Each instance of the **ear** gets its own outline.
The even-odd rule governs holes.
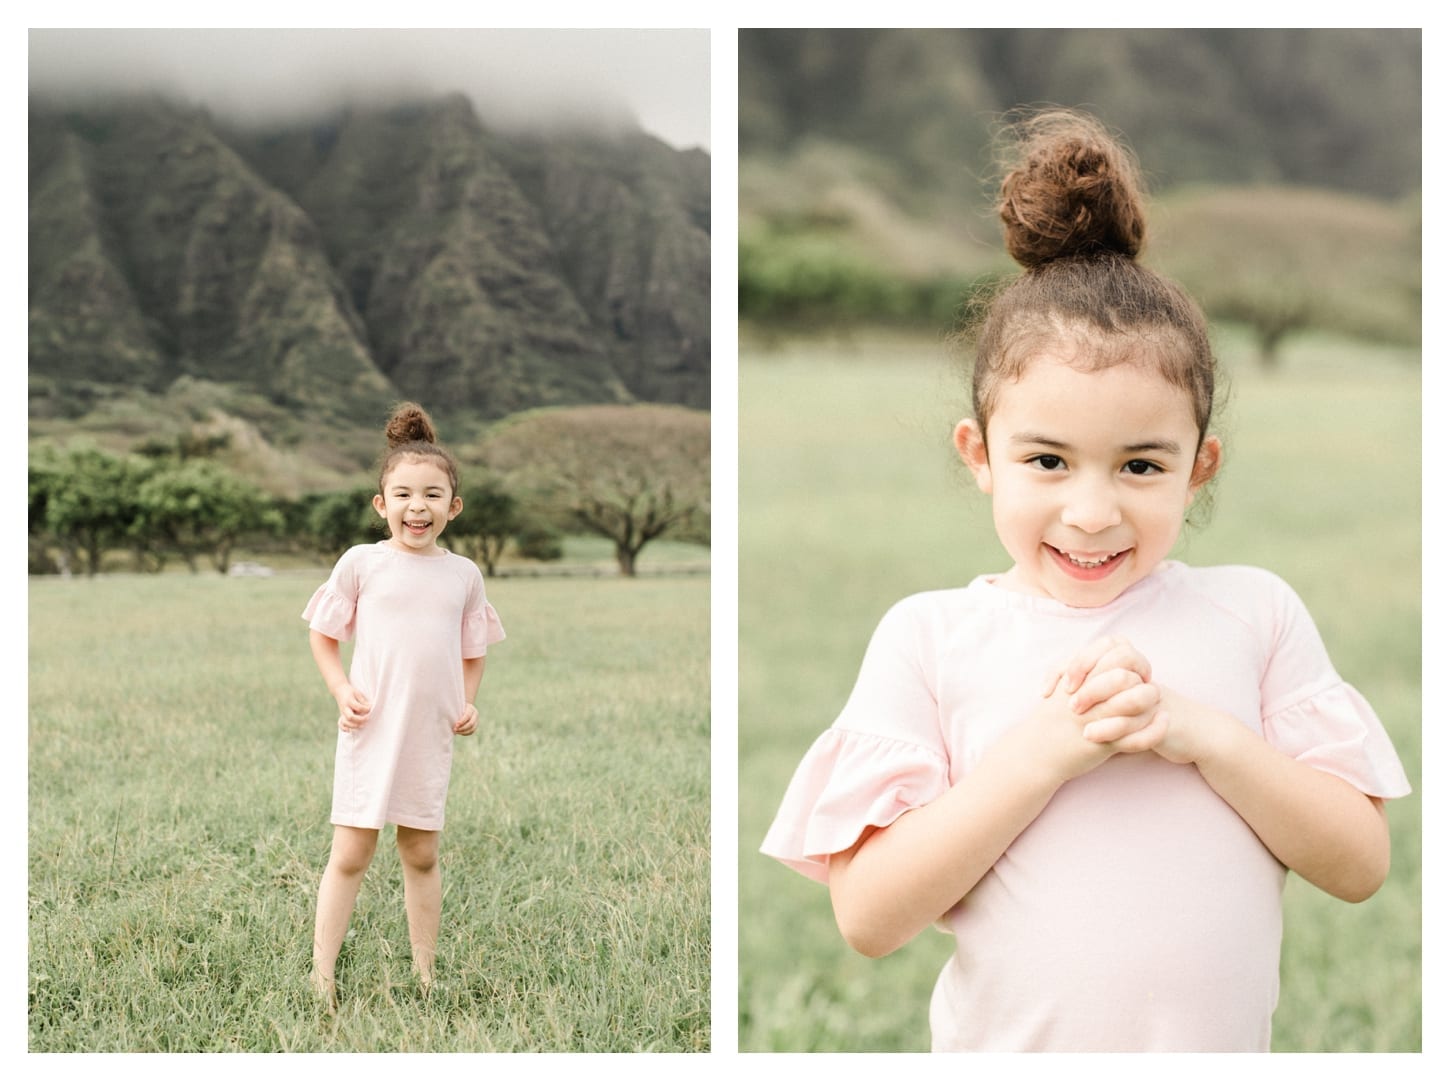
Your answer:
[[[463,508],[463,502],[461,497],[455,495],[452,500],[449,507],[448,520],[453,520],[460,513]]]
[[[373,495],[372,504],[379,517],[386,519],[387,515],[386,508],[386,504],[381,494]]]
[[[971,471],[978,487],[985,494],[991,495],[992,489],[991,473],[984,431],[976,421],[970,418],[961,420],[954,428],[953,441],[960,457]]]
[[[1216,436],[1208,436],[1203,441],[1197,454],[1190,479],[1189,498],[1190,503],[1198,490],[1216,475],[1222,465],[1223,449],[1221,440]]]

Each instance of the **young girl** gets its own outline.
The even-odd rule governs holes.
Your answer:
[[[340,712],[331,821],[335,825],[331,853],[319,887],[312,981],[330,1009],[336,1006],[334,966],[361,883],[384,822],[395,822],[413,961],[423,989],[430,987],[440,918],[441,882],[437,861],[454,735],[473,735],[479,719],[473,703],[483,673],[487,646],[505,637],[497,615],[485,596],[483,578],[474,562],[438,547],[438,538],[462,508],[455,459],[439,445],[429,416],[412,402],[397,407],[386,428],[389,449],[382,460],[374,508],[387,524],[389,539],[347,550],[306,607],[313,656]],[[350,671],[343,671],[339,642],[356,638]]]
[[[1340,899],[1370,897],[1388,873],[1389,840],[1382,800],[1408,793],[1406,776],[1374,711],[1334,670],[1309,615],[1289,586],[1268,572],[1241,566],[1192,568],[1168,559],[1187,508],[1220,466],[1222,445],[1209,429],[1216,371],[1201,313],[1180,289],[1135,262],[1144,230],[1137,176],[1129,153],[1086,116],[1054,112],[1026,125],[1019,166],[1004,179],[999,207],[1009,251],[1027,270],[993,300],[977,332],[972,417],[956,425],[954,445],[992,506],[995,529],[1013,565],[961,588],[915,595],[896,604],[879,623],[844,711],[799,765],[762,850],[828,886],[838,925],[850,945],[872,957],[893,951],[935,921],[955,935],[955,951],[940,975],[929,1007],[933,1050],[1267,1051],[1278,988],[1282,888],[1287,867]]]

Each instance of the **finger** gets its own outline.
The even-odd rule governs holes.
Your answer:
[[[1071,694],[1077,691],[1099,663],[1101,658],[1116,648],[1128,644],[1126,639],[1114,636],[1104,636],[1093,640],[1075,654],[1063,670],[1067,693]]]
[[[1144,725],[1144,721],[1138,717],[1112,716],[1097,720],[1084,727],[1083,734],[1089,741],[1102,744],[1115,744],[1140,730]]]
[[[1124,639],[1117,639],[1113,645],[1099,656],[1089,676],[1113,669],[1122,669],[1134,672],[1145,682],[1152,682],[1152,671],[1149,663],[1142,653]]]
[[[1073,711],[1081,714],[1123,692],[1144,682],[1137,672],[1123,668],[1111,668],[1104,671],[1093,671],[1068,702]]]
[[[1160,710],[1155,713],[1149,724],[1115,742],[1114,749],[1120,753],[1138,753],[1152,750],[1164,739],[1168,730],[1169,718],[1166,712]]]
[[[1161,694],[1156,685],[1139,683],[1112,695],[1083,713],[1085,725],[1107,718],[1140,716],[1139,728],[1151,719],[1151,713],[1161,705]]]

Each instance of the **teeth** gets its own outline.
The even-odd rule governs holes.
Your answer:
[[[1084,560],[1065,552],[1061,552],[1072,564],[1087,569],[1095,568],[1104,564],[1113,558],[1119,553],[1112,553],[1096,560]]]

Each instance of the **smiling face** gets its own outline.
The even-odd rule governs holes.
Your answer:
[[[997,583],[1005,588],[1048,597],[1079,608],[1105,605],[1152,572],[1173,548],[1192,494],[1218,470],[1222,448],[1216,436],[1201,441],[1189,395],[1140,362],[1125,362],[1094,371],[1081,371],[1050,351],[1031,362],[1020,379],[1001,384],[985,434],[975,420],[962,420],[955,432],[955,444],[982,491],[991,495],[995,528],[1014,565]]]
[[[381,495],[374,496],[373,504],[378,514],[388,522],[392,546],[420,555],[438,555],[437,540],[447,525],[462,509],[462,500],[453,493],[448,473],[435,461],[415,458],[401,458],[384,477]]]

